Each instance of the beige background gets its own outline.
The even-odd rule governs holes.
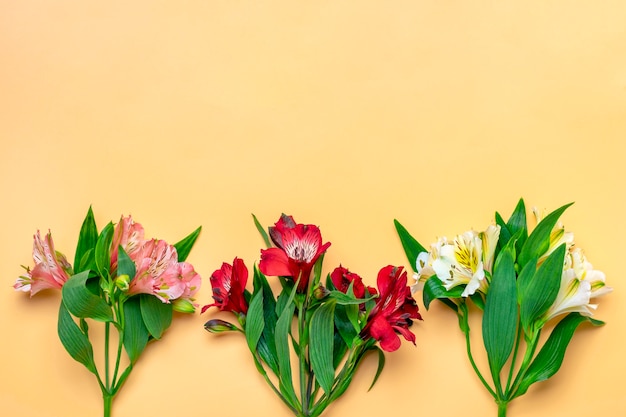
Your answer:
[[[320,224],[324,239],[333,242],[325,262],[327,272],[341,262],[374,284],[376,271],[385,264],[407,264],[391,223],[396,217],[425,244],[443,236],[488,226],[496,209],[508,217],[519,197],[546,210],[575,201],[562,219],[592,263],[605,272],[615,292],[601,301],[596,317],[609,323],[602,329],[585,328],[576,334],[560,374],[511,404],[509,416],[622,416],[626,414],[624,339],[626,297],[623,272],[626,201],[623,184],[626,172],[626,5],[621,1],[584,2],[568,1],[398,1],[232,2],[208,0],[170,1],[6,1],[0,1],[0,192],[1,196],[0,269],[4,290],[0,292],[1,360],[0,400],[3,415],[19,417],[80,417],[101,415],[100,392],[93,377],[65,353],[55,333],[59,293],[48,292],[31,299],[10,289],[23,264],[30,265],[33,232],[52,230],[58,249],[73,257],[78,230],[90,203],[100,226],[129,212],[145,226],[148,235],[174,242],[201,224],[204,231],[189,259],[206,279],[198,300],[204,305],[211,301],[208,277],[223,262],[240,255],[250,265],[258,259],[262,244],[250,218],[252,211],[268,226],[284,211],[302,222]],[[241,336],[210,336],[201,327],[209,315],[177,318],[162,341],[150,345],[114,404],[114,416],[286,416],[290,415],[257,374]],[[418,342],[387,356],[387,366],[375,389],[367,393],[376,362],[367,360],[346,395],[329,408],[328,417],[360,415],[496,416],[495,405],[470,369],[455,316],[437,304],[413,328]]]

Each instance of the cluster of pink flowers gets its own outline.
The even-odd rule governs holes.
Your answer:
[[[111,251],[110,275],[114,278],[117,274],[118,259],[120,246],[135,264],[136,273],[134,277],[128,277],[126,291],[129,296],[143,293],[153,295],[165,303],[174,302],[174,307],[183,311],[194,310],[194,296],[201,286],[201,278],[190,263],[178,261],[178,256],[175,247],[162,240],[144,238],[144,228],[129,216],[121,218],[114,230]],[[60,289],[73,273],[72,267],[62,253],[55,251],[50,231],[43,240],[38,231],[34,238],[33,253],[34,269],[26,268],[26,274],[18,278],[14,286],[16,290],[27,292],[32,296],[43,289],[52,288]]]

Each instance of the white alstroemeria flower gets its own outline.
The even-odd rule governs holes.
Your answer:
[[[432,262],[432,267],[446,289],[449,290],[460,285],[466,285],[462,295],[464,297],[471,295],[480,287],[485,278],[482,254],[482,242],[478,233],[474,231],[469,231],[457,236],[452,244],[446,244],[441,247],[438,257]]]
[[[491,225],[483,232],[468,231],[455,237],[454,242],[449,242],[446,237],[439,238],[437,242],[431,245],[431,252],[421,252],[416,259],[415,272],[413,276],[416,282],[412,287],[413,292],[421,291],[427,279],[435,275],[441,280],[447,291],[460,285],[466,285],[462,294],[463,298],[474,294],[477,290],[486,294],[490,282],[486,277],[485,271],[491,274],[493,265],[495,252],[500,232],[500,226]]]
[[[564,243],[566,244],[566,252],[568,252],[573,248],[574,244],[574,236],[573,232],[565,232],[565,229],[561,222],[558,222],[553,229],[550,236],[549,246],[547,250],[538,260],[538,264],[540,264],[553,252],[561,245]],[[533,207],[532,211],[538,224],[541,221],[545,214],[546,213],[540,213],[537,208]]]
[[[499,238],[500,230],[500,225],[490,225],[485,231],[480,233],[480,237],[482,242],[482,249],[483,263],[484,269],[490,273],[492,273],[495,252]]]
[[[597,305],[590,303],[590,299],[604,295],[612,291],[611,287],[605,286],[605,273],[593,269],[592,264],[587,261],[582,251],[578,248],[568,252],[565,257],[564,268],[562,275],[561,284],[556,300],[545,315],[545,322],[559,315],[574,312],[578,312],[586,316],[591,316]]]
[[[416,282],[411,287],[411,291],[414,293],[422,290],[427,279],[436,274],[432,267],[432,261],[439,256],[440,248],[447,243],[446,237],[438,239],[437,243],[431,244],[431,252],[421,252],[416,259],[415,272],[412,277]]]

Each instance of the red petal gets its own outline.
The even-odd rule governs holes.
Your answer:
[[[400,339],[390,324],[386,320],[383,316],[379,316],[374,318],[370,325],[370,335],[374,338],[379,341],[381,347],[384,351],[391,352],[395,351],[400,347],[401,343]]]
[[[278,248],[269,248],[271,249],[261,250],[261,260],[259,264],[259,268],[263,274],[271,276],[291,276],[291,272],[289,266],[289,260],[285,252]]]

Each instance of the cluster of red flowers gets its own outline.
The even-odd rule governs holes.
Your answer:
[[[398,334],[415,344],[415,336],[409,329],[413,319],[421,319],[418,307],[407,284],[407,274],[403,268],[389,265],[379,271],[377,281],[378,290],[372,287],[365,287],[360,276],[341,266],[337,267],[331,274],[331,279],[337,290],[346,293],[351,285],[355,298],[362,298],[377,295],[374,305],[360,334],[364,340],[371,338],[378,340],[382,349],[389,352],[397,350],[401,343]],[[297,284],[297,292],[302,293],[307,292],[312,269],[316,261],[330,246],[329,242],[323,244],[319,228],[314,225],[297,224],[291,216],[282,215],[274,227],[269,227],[269,234],[276,247],[261,250],[260,270],[264,275],[285,277]],[[248,270],[241,259],[235,258],[232,265],[224,263],[221,268],[213,273],[210,279],[213,290],[214,303],[203,307],[202,311],[214,306],[237,315],[245,315],[249,307],[245,295],[245,289],[248,278]]]

